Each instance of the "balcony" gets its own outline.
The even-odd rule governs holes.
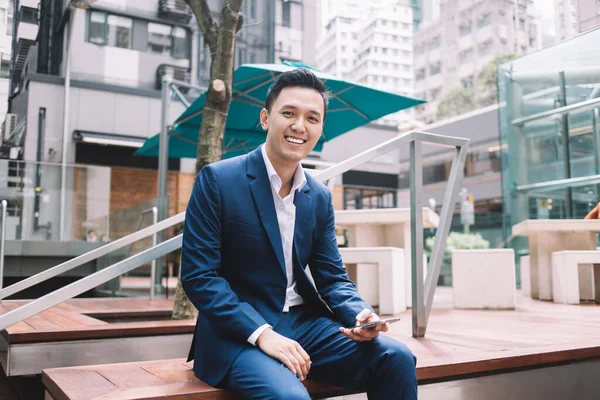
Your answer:
[[[35,42],[38,32],[38,25],[36,24],[25,22],[19,22],[17,30],[17,41],[24,40],[32,42]]]
[[[159,0],[159,16],[172,20],[186,23],[190,21],[192,14],[191,10],[184,0]]]
[[[156,89],[161,89],[162,83],[162,77],[166,75],[170,75],[172,79],[183,82],[190,83],[191,81],[191,77],[189,69],[183,67],[165,64],[161,64],[157,69],[156,74],[156,79],[155,84]],[[184,88],[179,89],[182,93],[186,93],[188,89]]]
[[[13,76],[19,76],[27,60],[30,48],[36,41],[38,33],[38,24],[22,21],[18,25],[16,35],[16,45],[14,50],[16,54],[15,61],[13,68]]]

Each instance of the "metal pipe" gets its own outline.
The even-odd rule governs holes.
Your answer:
[[[596,166],[595,170],[596,174],[600,174],[600,130],[598,125],[600,122],[600,117],[598,108],[595,108],[592,113],[592,126],[594,149],[594,154]]]
[[[570,137],[568,117],[568,113],[562,113],[561,126],[563,141],[564,174],[565,179],[571,179],[570,150]],[[567,106],[567,97],[565,71],[561,71],[559,74],[560,86],[560,96],[559,100],[563,108]],[[573,213],[572,198],[572,187],[566,187],[566,202],[565,206],[566,214],[566,218],[568,219],[572,218]]]
[[[172,84],[169,86],[175,95],[179,100],[186,108],[190,106],[190,103],[181,92],[176,85]]]
[[[70,95],[70,78],[71,74],[70,57],[70,47],[72,31],[72,25],[74,20],[75,10],[74,8],[70,10],[69,21],[65,29],[67,29],[66,38],[65,73],[63,122],[62,143],[61,166],[61,180],[60,203],[60,213],[59,236],[60,241],[65,241],[66,209],[66,194],[67,172],[67,153],[69,137],[69,127]]]
[[[581,112],[594,109],[600,106],[600,98],[596,98],[569,105],[566,105],[566,97],[565,99],[564,105],[558,108],[515,119],[512,122],[513,125],[521,126],[534,121],[553,117],[557,119],[562,115],[574,112]],[[562,85],[561,87],[561,97],[562,95]]]
[[[156,259],[153,259],[151,265],[151,271],[150,294],[150,300],[154,299],[155,295],[155,286],[154,281],[155,283],[156,269]],[[156,225],[158,222],[158,210],[156,206],[151,208],[153,219],[153,225]],[[157,238],[157,233],[155,232],[152,236],[152,248],[156,247],[158,243]],[[167,280],[167,291],[168,289],[168,278]]]
[[[183,87],[191,89],[195,89],[201,92],[205,92],[209,89],[207,87],[195,85],[185,82],[173,79],[171,76],[169,82],[174,85]]]
[[[161,105],[161,127],[159,139],[158,174],[158,194],[157,198],[158,220],[161,221],[168,217],[168,213],[167,183],[168,177],[168,149],[169,145],[168,128],[168,112],[170,101],[171,90],[170,86],[172,78],[168,75],[162,76]],[[164,265],[164,260],[158,260],[157,267],[158,276],[160,276]],[[161,284],[160,279],[155,276],[154,283],[160,291]],[[161,232],[157,238],[159,244],[165,236]]]
[[[43,160],[43,153],[45,130],[46,108],[40,107],[38,114],[38,132],[36,164],[36,168],[34,202],[34,231],[38,231],[40,228],[39,219],[40,221],[40,208],[41,186],[41,163]]]
[[[7,201],[2,199],[1,206],[1,212],[0,235],[0,289],[2,289],[3,285],[4,266],[5,246],[6,227],[7,209]]]
[[[422,177],[422,143],[417,140],[410,141],[410,198],[411,230],[411,240],[412,304],[412,331],[414,337],[423,337],[426,329],[423,278],[423,242],[422,189],[423,184]]]
[[[566,179],[555,180],[553,181],[536,183],[532,184],[520,185],[515,188],[515,191],[520,192],[531,192],[536,191],[543,192],[549,190],[547,189],[556,190],[563,189],[569,187],[580,186],[588,184],[594,184],[600,182],[600,174],[596,175],[588,176]]]

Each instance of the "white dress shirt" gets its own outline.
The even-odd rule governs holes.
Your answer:
[[[281,198],[279,192],[282,186],[282,182],[269,159],[264,144],[261,149],[270,183],[272,193],[277,216],[283,251],[286,271],[287,281],[286,299],[284,305],[283,312],[288,312],[290,307],[305,303],[298,292],[293,272],[293,258],[292,254],[295,224],[296,208],[294,204],[294,200],[295,192],[302,189],[306,183],[306,178],[302,167],[299,163],[293,178],[291,191],[285,198]],[[255,345],[257,339],[264,330],[271,327],[266,323],[260,327],[248,338],[248,342]]]

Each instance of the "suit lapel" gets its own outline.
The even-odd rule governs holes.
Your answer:
[[[259,215],[275,254],[285,277],[286,273],[281,237],[270,184],[268,176],[260,148],[260,147],[248,154],[247,163],[247,173],[250,178],[249,186]]]

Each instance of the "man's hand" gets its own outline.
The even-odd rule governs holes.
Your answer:
[[[268,327],[257,339],[256,344],[263,352],[271,357],[280,361],[295,374],[296,374],[301,381],[304,381],[309,372],[311,363],[309,355],[305,351],[297,342],[287,338],[277,333]]]
[[[346,329],[340,326],[340,330],[344,335],[353,340],[362,342],[371,340],[379,336],[379,332],[387,332],[388,328],[387,324],[381,324],[369,329],[356,328],[352,329]],[[365,309],[356,316],[357,323],[355,324],[358,325],[379,320],[380,318],[375,314],[367,309]]]

